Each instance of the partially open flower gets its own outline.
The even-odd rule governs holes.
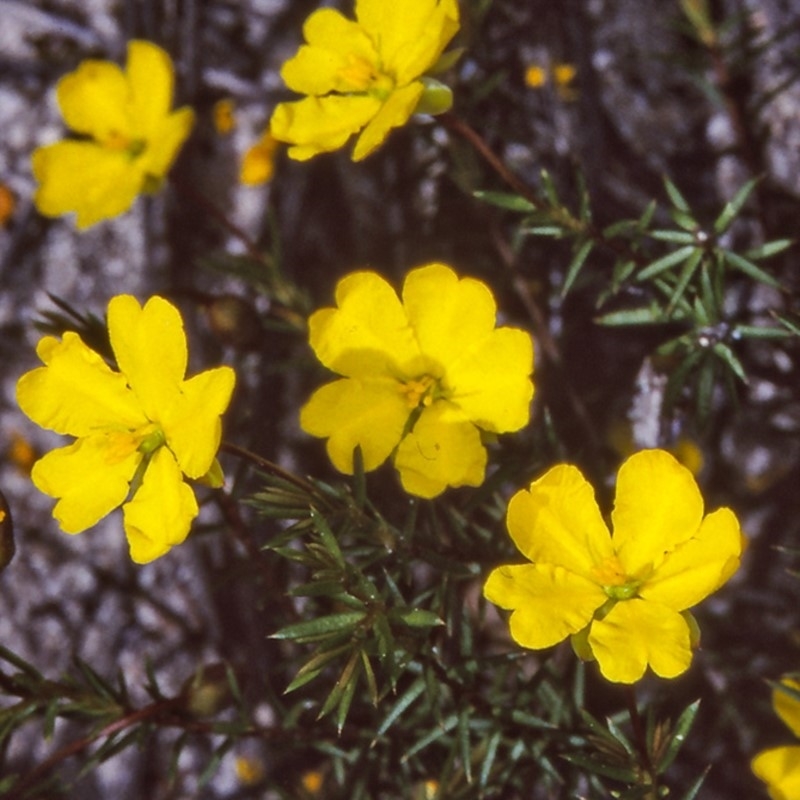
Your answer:
[[[144,41],[131,41],[128,46],[128,59],[125,71],[112,62],[96,60],[83,61],[77,70],[63,77],[56,87],[58,103],[66,125],[79,137],[38,148],[32,156],[33,173],[39,185],[33,201],[40,213],[51,218],[75,211],[79,230],[126,212],[140,193],[157,191],[193,126],[194,114],[188,107],[171,112],[174,72],[169,55],[154,44]]]
[[[66,533],[82,533],[121,504],[132,559],[139,564],[154,560],[185,539],[198,509],[193,490],[183,478],[202,479],[221,485],[221,472],[215,458],[221,439],[221,416],[229,402],[236,377],[229,367],[217,367],[185,380],[188,354],[182,320],[177,309],[161,297],[152,297],[143,308],[132,296],[119,295],[109,302],[108,323],[111,345],[120,370],[115,372],[73,332],[66,332],[61,339],[46,335],[38,344],[37,353],[45,365],[22,375],[17,384],[17,399],[22,411],[40,426],[77,439],[73,444],[49,452],[32,466],[32,481],[42,492],[57,499],[53,514]]]
[[[353,160],[361,160],[382,144],[391,129],[405,124],[414,112],[441,113],[451,106],[450,90],[440,83],[423,76],[432,70],[460,25],[457,0],[355,0],[355,21],[349,20],[336,10],[328,8],[317,10],[306,21],[303,30],[306,42],[283,66],[281,75],[289,88],[308,97],[301,100],[278,104],[271,119],[272,134],[279,140],[291,144],[288,154],[292,159],[305,160],[319,153],[337,150],[353,135],[360,132],[353,153]]]

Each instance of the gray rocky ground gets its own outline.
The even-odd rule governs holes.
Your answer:
[[[151,0],[0,0],[0,180],[13,190],[19,205],[0,235],[0,451],[19,433],[42,452],[57,438],[35,428],[15,408],[14,387],[19,374],[35,365],[36,315],[54,308],[49,294],[101,315],[111,294],[145,295],[194,287],[237,288],[237,282],[200,273],[187,242],[187,220],[175,217],[174,196],[167,191],[124,216],[78,234],[69,220],[45,221],[32,207],[31,151],[62,136],[53,90],[56,79],[88,56],[121,59],[128,38],[152,38],[168,48],[178,64],[179,101],[195,104],[201,121],[183,170],[197,186],[231,210],[232,219],[256,238],[264,236],[270,188],[247,189],[236,185],[237,158],[258,135],[281,88],[276,69],[297,43],[299,22],[315,4],[270,0],[158,2]],[[685,63],[697,55],[678,26],[678,4],[652,0],[570,0],[561,4],[498,0],[489,19],[497,64],[509,77],[497,90],[504,100],[484,120],[516,170],[534,182],[542,165],[557,169],[575,157],[609,213],[636,213],[659,188],[664,172],[712,205],[730,197],[746,178],[762,173],[770,190],[770,225],[781,232],[800,204],[800,16],[789,0],[729,0],[719,4],[728,15],[741,15],[764,46],[743,74],[748,98],[776,94],[743,118],[708,98]],[[154,664],[167,689],[176,690],[199,663],[258,653],[264,635],[250,615],[251,596],[232,585],[214,587],[214,566],[225,560],[227,548],[208,536],[143,569],[130,565],[117,514],[77,538],[59,533],[50,515],[50,502],[33,491],[25,472],[7,458],[0,462],[0,485],[13,511],[17,534],[17,558],[0,576],[0,642],[55,677],[81,657],[104,675],[122,670],[133,688],[144,685],[146,658]],[[437,133],[414,150],[404,141],[407,157],[431,158],[413,181],[414,219],[381,193],[385,186],[405,188],[403,172],[389,160],[350,181],[346,161],[336,160],[303,172],[297,165],[283,165],[280,212],[290,273],[308,276],[314,295],[326,297],[332,283],[328,269],[374,261],[389,241],[392,263],[408,262],[420,253],[412,240],[441,209],[444,169],[437,151]],[[746,529],[768,545],[788,545],[800,534],[797,499],[788,510],[758,499],[799,471],[800,405],[793,353],[754,353],[761,374],[746,390],[744,412],[722,424],[715,467],[742,491]],[[82,783],[81,798],[226,798],[259,796],[237,781],[231,752],[205,789],[196,787],[209,745],[187,748],[176,789],[162,790],[163,755],[155,745],[113,759]],[[719,607],[721,618],[745,605],[768,622],[754,670],[774,678],[798,653],[774,651],[796,626],[795,589],[783,568],[759,557],[740,580],[738,605]],[[531,61],[574,62],[579,68],[578,98],[568,103],[551,91],[522,90],[517,74]],[[743,758],[761,745],[758,730],[744,728],[737,741],[719,742],[694,755],[697,764]],[[252,397],[263,391],[258,362],[209,343],[201,320],[193,324],[210,357],[237,362]],[[53,750],[33,728],[14,739],[8,762],[34,764]],[[211,104],[222,95],[236,99],[239,127],[224,140],[210,128]],[[269,434],[282,459],[293,458],[294,428],[282,416],[292,397],[276,407]],[[216,231],[207,247],[241,253],[241,243]],[[743,123],[759,132],[749,150],[735,147]],[[719,778],[702,797],[731,798],[729,782]],[[461,74],[465,80],[489,68],[466,55]],[[767,292],[741,301],[768,309],[781,302]],[[310,207],[329,212],[330,223],[308,221]],[[350,211],[341,226],[335,204],[345,202]],[[699,76],[713,80],[714,65],[708,62]],[[56,727],[55,742],[68,738],[69,728]],[[764,221],[750,222],[757,240]],[[216,512],[209,508],[203,521],[213,524]],[[269,721],[267,704],[258,712]]]

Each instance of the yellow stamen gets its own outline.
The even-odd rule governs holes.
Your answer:
[[[402,384],[400,389],[401,393],[405,398],[409,408],[414,409],[421,406],[425,407],[429,407],[433,401],[432,390],[436,383],[435,379],[428,375],[424,375],[419,378],[409,380]]]
[[[347,55],[345,66],[339,69],[338,74],[341,79],[348,84],[353,91],[365,91],[369,88],[378,80],[379,74],[376,66],[363,57],[351,53]]]

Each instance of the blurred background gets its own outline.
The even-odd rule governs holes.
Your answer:
[[[146,684],[148,661],[168,689],[176,691],[199,664],[226,660],[237,666],[259,719],[267,725],[286,682],[266,618],[270,577],[241,581],[242,544],[216,533],[221,512],[205,507],[192,541],[145,568],[130,563],[117,514],[78,538],[63,535],[50,515],[52,504],[29,484],[30,464],[59,439],[32,426],[15,407],[15,380],[35,364],[36,322],[63,311],[54,298],[100,318],[113,294],[165,295],[182,306],[190,333],[191,372],[222,362],[235,364],[240,382],[224,435],[299,473],[333,476],[320,447],[299,432],[295,412],[319,379],[301,335],[277,323],[276,307],[309,309],[330,303],[337,278],[367,265],[399,284],[408,268],[439,259],[491,285],[504,321],[533,330],[539,359],[536,403],[553,421],[560,456],[597,474],[597,451],[612,465],[634,446],[690,444],[709,509],[725,504],[736,510],[751,543],[742,569],[726,588],[697,611],[703,645],[689,674],[670,684],[647,682],[644,692],[677,709],[702,696],[696,727],[670,774],[678,791],[711,764],[701,798],[766,797],[748,764],[757,750],[793,740],[770,709],[768,681],[800,666],[797,569],[800,534],[800,390],[797,339],[748,341],[736,348],[749,380],[714,392],[702,423],[688,401],[659,425],[665,363],[652,354],[677,331],[669,326],[608,328],[595,323],[613,259],[595,249],[566,301],[561,294],[571,250],[562,241],[518,235],[519,217],[473,198],[473,190],[508,190],[454,131],[430,118],[396,131],[374,156],[354,165],[345,151],[294,164],[278,151],[273,180],[254,188],[239,183],[240,159],[262,134],[275,103],[288,98],[277,71],[300,43],[303,20],[319,3],[303,0],[0,0],[0,485],[15,521],[17,554],[0,576],[0,642],[55,678],[80,657],[104,676],[124,672],[133,688]],[[542,169],[549,171],[566,205],[575,207],[583,174],[598,227],[641,215],[652,198],[666,204],[665,175],[681,190],[699,220],[711,221],[749,178],[761,179],[729,235],[732,247],[797,236],[800,203],[800,9],[785,0],[717,0],[709,5],[719,39],[699,42],[678,0],[464,0],[458,45],[467,49],[453,72],[454,112],[478,132],[524,182],[540,187]],[[151,39],[169,51],[176,65],[176,105],[193,105],[199,122],[174,171],[177,180],[156,197],[140,199],[130,213],[78,234],[71,219],[43,219],[32,206],[31,151],[64,135],[53,92],[57,80],[86,57],[122,61],[131,38]],[[183,750],[176,781],[167,788],[162,739],[156,736],[142,749],[128,749],[79,782],[81,798],[272,798],[262,783],[250,787],[241,758],[265,766],[285,796],[336,796],[306,779],[314,759],[276,757],[268,742],[253,741],[224,757],[209,783],[197,785],[214,745],[200,740]],[[796,313],[800,265],[795,247],[768,264],[787,291],[735,279],[726,290],[725,314],[753,325],[772,323],[770,312]],[[16,769],[29,769],[70,737],[69,724],[58,724],[55,740],[43,742],[37,725],[15,737],[4,760]],[[241,239],[221,226],[198,194],[209,199],[264,251],[263,263],[250,258]],[[588,689],[589,709],[600,716],[619,708],[617,691],[594,679]],[[603,311],[635,305],[640,300],[634,289],[611,298]],[[511,454],[534,465],[524,436]],[[231,295],[247,303],[231,312],[218,299]],[[231,125],[219,122],[220,101],[231,104]],[[548,357],[548,341],[558,345],[558,369]],[[578,397],[586,416],[578,419],[568,397]],[[657,433],[633,427],[642,417]]]

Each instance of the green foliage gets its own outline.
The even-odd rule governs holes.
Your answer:
[[[271,209],[267,245],[245,241],[247,254],[204,251],[195,262],[220,290],[184,290],[184,297],[204,311],[213,347],[231,350],[243,377],[234,418],[226,424],[226,437],[259,451],[226,441],[221,451],[240,465],[229,486],[207,502],[221,517],[201,533],[221,538],[228,563],[214,579],[226,588],[247,583],[266,656],[255,667],[221,660],[191,668],[179,690],[166,688],[159,666],[146,661],[144,685],[131,687],[122,671],[111,680],[80,659],[60,678],[47,677],[20,655],[0,645],[0,765],[14,740],[32,726],[53,749],[37,766],[17,761],[0,778],[0,798],[73,797],[81,777],[126,749],[167,741],[167,792],[179,784],[182,753],[202,741],[208,758],[196,782],[201,791],[243,742],[260,744],[275,774],[255,783],[254,796],[372,798],[624,798],[699,797],[709,768],[704,759],[672,778],[692,736],[727,699],[696,699],[714,683],[697,676],[680,691],[667,682],[648,683],[640,695],[601,684],[594,664],[581,662],[565,645],[533,653],[510,640],[505,618],[483,601],[482,584],[494,566],[522,560],[504,530],[508,496],[558,460],[582,464],[603,493],[618,458],[603,426],[631,402],[629,387],[620,388],[600,414],[608,396],[595,397],[564,363],[589,339],[623,331],[644,342],[630,358],[664,376],[663,404],[653,413],[661,445],[673,444],[673,430],[707,431],[733,409],[768,358],[800,338],[800,315],[788,299],[794,240],[764,224],[762,241],[747,225],[761,209],[762,177],[747,179],[726,202],[697,196],[669,176],[631,212],[610,214],[598,205],[579,166],[538,168],[529,185],[509,169],[474,129],[450,112],[440,120],[454,138],[448,145],[452,181],[464,191],[450,209],[460,241],[442,244],[437,222],[428,221],[436,252],[468,252],[474,240],[460,218],[462,203],[486,223],[492,259],[479,252],[471,269],[489,260],[501,312],[514,326],[529,328],[537,341],[536,394],[531,425],[516,438],[487,436],[491,466],[484,486],[450,491],[432,501],[410,498],[381,470],[367,476],[358,450],[352,478],[333,477],[329,463],[291,432],[298,408],[265,411],[253,387],[267,374],[296,406],[312,382],[306,334],[316,288],[304,272],[318,266],[298,256],[294,271],[287,270],[278,219]],[[113,361],[104,321],[52,295],[58,311],[42,313],[37,327],[55,336],[74,330],[96,351]],[[706,1],[680,0],[681,28],[695,46],[721,59],[725,40]],[[505,71],[488,69],[455,100],[478,125],[483,104],[498,100],[509,81]],[[0,524],[0,570],[14,551],[9,514]],[[477,27],[494,4],[484,0],[460,4],[471,25]],[[261,453],[279,428],[290,455],[277,463]],[[299,785],[301,770],[318,765],[325,784],[318,793]],[[724,105],[726,86],[711,85],[709,92]],[[264,679],[254,687],[240,678],[250,670]],[[480,155],[492,170],[483,171],[475,162]],[[773,684],[797,700],[800,692]],[[77,775],[61,768],[78,761]],[[268,723],[255,712],[268,706]],[[746,302],[757,291],[766,302]]]

